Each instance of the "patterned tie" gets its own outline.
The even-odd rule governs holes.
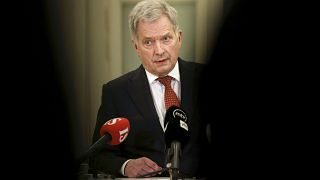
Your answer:
[[[179,99],[178,98],[171,86],[171,80],[174,79],[170,76],[163,76],[165,77],[160,77],[158,78],[159,82],[165,86],[165,95],[164,93],[165,105],[166,109],[174,105],[179,107],[180,105]]]

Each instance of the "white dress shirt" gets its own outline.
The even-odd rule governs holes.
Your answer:
[[[159,118],[160,123],[164,131],[164,119],[166,111],[164,99],[165,86],[162,84],[156,79],[159,77],[152,74],[146,70],[146,72],[152,95],[154,104]],[[181,101],[181,86],[180,79],[179,68],[178,61],[172,71],[168,74],[169,76],[173,77],[171,84],[172,88],[176,94],[179,100]]]

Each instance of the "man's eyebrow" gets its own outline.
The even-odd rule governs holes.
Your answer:
[[[144,36],[143,35],[142,40],[149,39],[153,39],[153,38],[148,36]]]
[[[162,35],[162,37],[167,36],[171,36],[171,33],[169,32],[165,33],[167,34]]]
[[[161,38],[167,36],[172,36],[170,32],[168,32],[163,35],[158,36]],[[143,40],[150,40],[155,39],[153,37],[149,37],[145,36],[147,37],[142,37]]]

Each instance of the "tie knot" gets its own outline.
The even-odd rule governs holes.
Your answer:
[[[167,75],[168,76],[160,77],[158,78],[159,82],[165,86],[170,85],[171,87],[171,81],[173,78],[172,77]]]

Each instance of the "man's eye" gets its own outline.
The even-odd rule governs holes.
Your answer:
[[[162,42],[166,44],[170,44],[172,41],[172,37],[170,36],[166,36],[162,38]]]
[[[146,40],[145,39],[144,44],[148,46],[152,45],[152,41],[150,40]]]

